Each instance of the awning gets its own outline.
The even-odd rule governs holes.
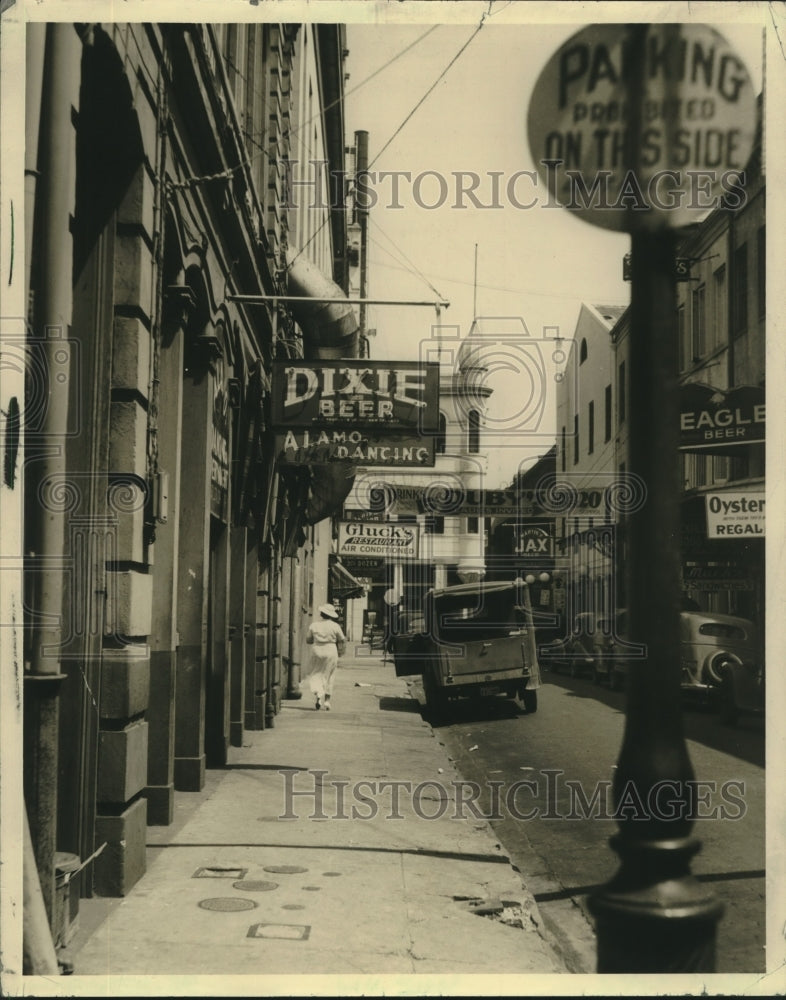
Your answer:
[[[360,597],[364,594],[364,587],[340,562],[336,561],[330,566],[330,587],[332,600],[339,599],[345,600]]]

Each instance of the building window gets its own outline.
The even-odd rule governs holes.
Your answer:
[[[618,416],[619,424],[625,423],[626,415],[626,367],[625,360],[619,363],[618,372],[618,390],[617,394],[618,400]]]
[[[612,388],[610,384],[605,387],[604,398],[604,441],[607,442],[611,439],[612,421]]]
[[[724,455],[716,455],[712,457],[712,480],[713,484],[724,483],[729,479],[729,457]]]
[[[429,515],[425,515],[425,534],[436,534],[440,535],[444,534],[444,516]]]
[[[566,427],[563,426],[561,430],[561,471],[566,471]]]
[[[766,310],[766,226],[760,226],[757,232],[757,296],[758,312],[759,318],[764,318]]]
[[[724,264],[713,273],[713,305],[711,321],[710,340],[711,349],[725,345],[728,340],[728,307],[726,285],[726,268]]]
[[[479,412],[475,410],[471,410],[468,415],[468,452],[472,454],[480,452],[480,416]]]
[[[685,307],[683,305],[678,308],[677,313],[678,349],[679,349],[680,365],[682,372],[691,366],[691,348],[690,341],[686,333],[686,328]]]
[[[479,530],[479,518],[476,516],[472,516],[467,518],[467,530],[468,534],[478,534]]]
[[[440,412],[439,417],[439,422],[438,433],[435,445],[435,450],[437,454],[446,454],[447,423],[445,415]]]
[[[730,458],[729,476],[729,480],[736,481],[749,478],[749,459],[747,455],[735,456]]]
[[[578,463],[580,451],[579,432],[579,417],[577,413],[574,417],[574,465]]]
[[[594,450],[594,401],[590,401],[588,405],[588,454],[592,454]]]
[[[694,456],[695,462],[695,468],[696,472],[695,477],[695,485],[699,487],[707,485],[707,456],[703,454],[697,454]]]
[[[587,360],[588,354],[587,339],[583,338],[580,345],[580,364],[583,364]]]
[[[692,359],[694,363],[704,357],[707,352],[706,335],[706,316],[705,285],[693,290],[692,297]]]
[[[745,333],[747,329],[747,314],[748,310],[747,297],[748,266],[747,255],[747,244],[743,244],[734,252],[733,265],[733,332],[735,336]]]

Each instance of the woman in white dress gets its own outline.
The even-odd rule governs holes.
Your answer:
[[[333,684],[339,656],[344,655],[346,638],[338,622],[338,613],[333,605],[325,604],[318,609],[319,617],[309,626],[306,641],[312,647],[310,669],[308,676],[309,687],[315,696],[315,709],[319,710],[324,703],[325,710],[330,710]]]

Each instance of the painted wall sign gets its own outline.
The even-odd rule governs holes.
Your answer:
[[[400,434],[392,435],[382,432],[378,434],[357,430],[300,429],[276,435],[276,451],[283,464],[316,465],[337,462],[350,462],[361,466],[366,465],[397,467],[433,467],[435,463],[435,438]]]
[[[753,147],[757,117],[755,92],[745,65],[722,36],[709,26],[698,24],[654,23],[646,25],[607,24],[590,26],[575,34],[550,58],[536,83],[529,106],[528,131],[530,150],[551,198],[584,220],[603,228],[627,232],[678,228],[700,220],[718,206],[723,195],[739,204],[744,201],[743,174]],[[644,32],[641,50],[634,50],[637,28]],[[637,99],[632,84],[641,74],[641,94]],[[639,119],[640,137],[635,143],[633,120]]]
[[[743,492],[730,492],[708,493],[705,498],[708,538],[740,539],[765,538],[765,491],[745,491]]]
[[[345,426],[349,424],[382,429],[436,432],[439,422],[439,364],[435,362],[405,362],[345,361],[312,362],[298,361],[276,361],[273,367],[272,420],[275,428]]]
[[[765,388],[756,386],[741,386],[725,391],[700,383],[688,383],[680,387],[680,451],[722,450],[730,446],[745,445],[765,442]]]
[[[359,522],[338,522],[338,555],[345,556],[374,556],[386,559],[418,556],[418,525],[392,523],[386,524],[374,524]]]

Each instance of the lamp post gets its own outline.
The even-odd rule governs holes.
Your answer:
[[[654,234],[634,234],[630,351],[630,395],[629,470],[646,484],[646,502],[629,519],[628,601],[631,639],[645,646],[644,658],[630,661],[625,730],[613,787],[619,831],[609,842],[621,861],[617,875],[589,900],[597,924],[597,972],[714,972],[715,927],[723,909],[708,889],[691,874],[690,865],[701,844],[691,834],[695,812],[694,775],[684,739],[682,720],[679,621],[680,599],[680,542],[676,303],[673,232]]]

